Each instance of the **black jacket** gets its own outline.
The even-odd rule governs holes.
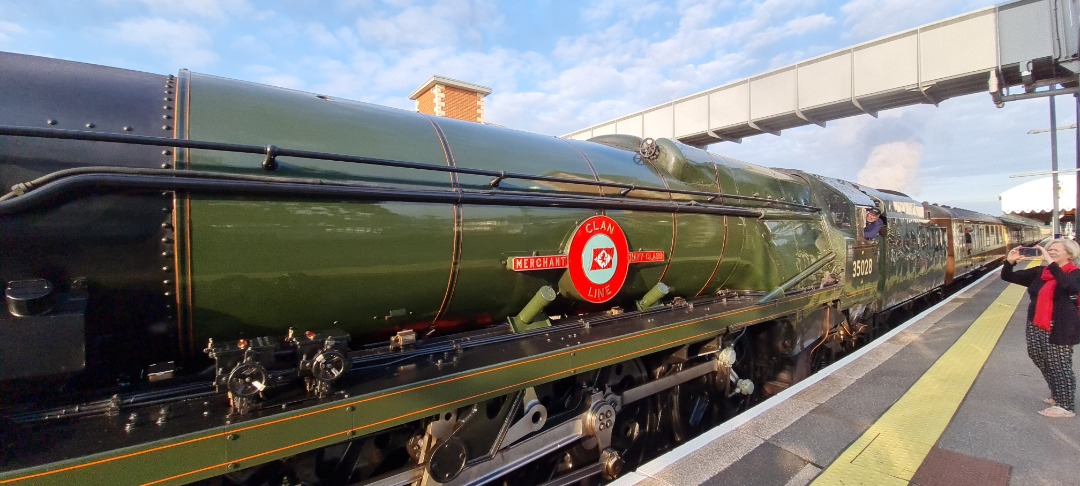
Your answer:
[[[1000,277],[1005,281],[1026,286],[1030,299],[1027,320],[1033,323],[1038,295],[1045,282],[1041,278],[1044,268],[1048,268],[1057,283],[1053,298],[1052,325],[1049,343],[1059,345],[1074,345],[1080,343],[1080,313],[1077,306],[1077,295],[1080,291],[1080,271],[1064,273],[1058,263],[1052,263],[1046,267],[1037,267],[1014,271],[1014,265],[1005,260]]]

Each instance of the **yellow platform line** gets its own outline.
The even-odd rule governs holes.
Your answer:
[[[1024,286],[1009,285],[988,309],[983,312],[947,352],[876,422],[815,479],[812,485],[907,485],[949,423],[980,372],[1025,292]]]

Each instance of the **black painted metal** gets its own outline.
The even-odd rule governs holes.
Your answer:
[[[53,206],[0,221],[0,282],[47,278],[60,293],[68,292],[80,278],[93,275],[92,287],[113,289],[107,292],[92,292],[85,304],[86,335],[101,336],[94,352],[73,354],[71,359],[88,360],[88,368],[103,361],[126,363],[142,350],[156,353],[155,359],[170,359],[155,349],[169,341],[169,327],[161,324],[167,314],[161,288],[163,278],[160,245],[162,220],[172,208],[171,197],[158,192],[111,194]],[[119,136],[167,134],[161,119],[169,112],[167,76],[0,51],[0,125],[76,130],[97,135]],[[108,144],[86,140],[0,136],[0,185],[6,187],[62,170],[90,166],[110,166],[135,169],[161,167],[163,157],[161,147],[131,144]],[[142,330],[152,327],[161,331],[150,337]]]

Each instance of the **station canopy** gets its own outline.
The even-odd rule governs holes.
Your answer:
[[[1052,177],[1046,177],[1024,183],[1007,190],[999,195],[1003,213],[1020,215],[1048,222],[1053,209],[1052,191]],[[1058,193],[1058,205],[1061,216],[1074,211],[1076,206],[1076,177],[1071,174],[1063,174],[1058,177],[1059,188]]]

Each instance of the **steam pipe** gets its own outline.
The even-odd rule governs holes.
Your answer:
[[[556,294],[554,290],[551,286],[545,285],[538,290],[530,301],[516,317],[520,321],[525,324],[530,324],[540,312],[556,298]]]
[[[783,283],[779,286],[761,298],[758,302],[759,305],[764,304],[778,297],[783,296],[786,291],[790,289],[803,280],[811,275],[830,262],[835,259],[835,252],[830,251],[801,272]]]
[[[636,306],[637,310],[642,311],[651,307],[662,298],[669,293],[670,289],[667,285],[662,282],[658,282],[655,286],[650,289],[641,300],[636,301]]]
[[[715,206],[593,196],[538,194],[462,190],[452,191],[413,190],[311,179],[294,180],[264,177],[211,175],[186,171],[151,169],[129,169],[119,173],[84,173],[61,178],[39,186],[24,194],[10,193],[0,199],[0,215],[14,214],[44,207],[88,191],[119,190],[149,191],[154,190],[204,192],[223,194],[343,199],[373,201],[397,201],[408,202],[600,209],[677,213],[707,214],[759,218],[775,217],[787,219],[802,219],[818,217],[808,213]]]
[[[556,293],[551,286],[545,285],[536,292],[530,301],[516,316],[509,319],[511,328],[516,332],[523,332],[534,328],[550,326],[550,322],[544,316],[544,322],[533,323],[538,316],[542,316],[543,309],[556,299]]]

